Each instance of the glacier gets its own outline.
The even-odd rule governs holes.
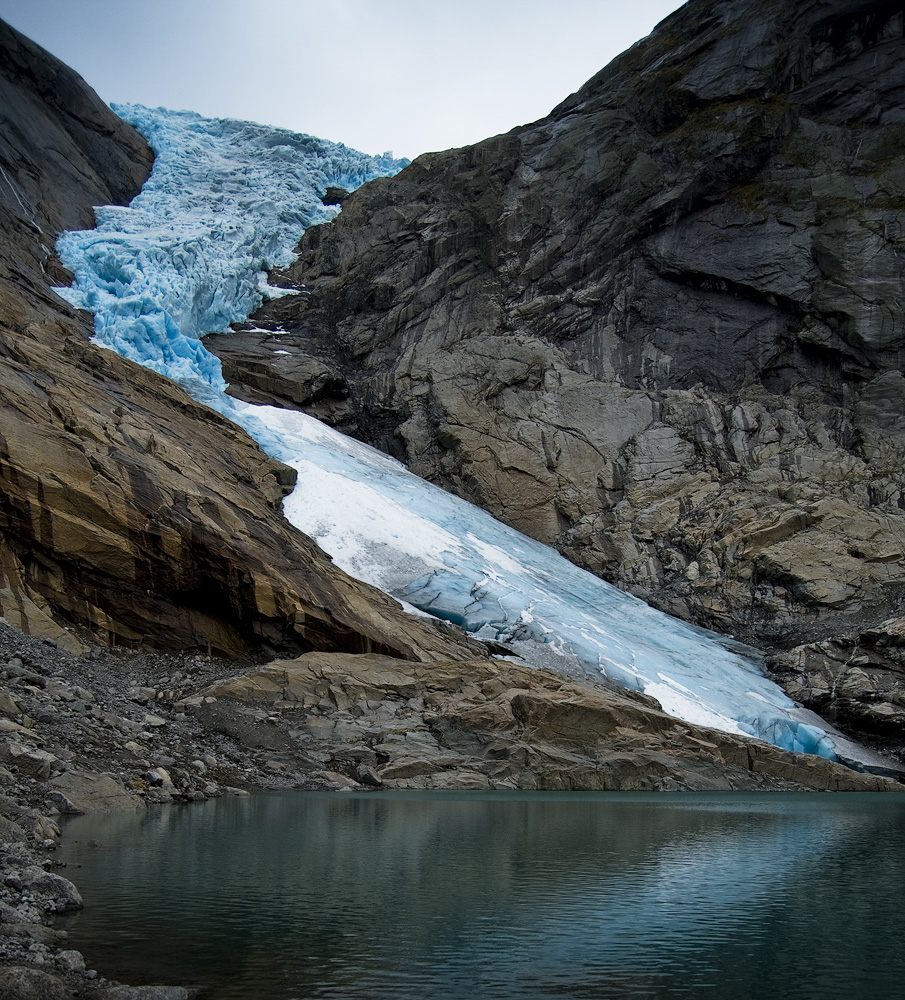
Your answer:
[[[63,233],[56,244],[60,259],[78,276],[72,288],[56,290],[75,306],[95,313],[95,342],[177,381],[202,381],[222,391],[226,388],[219,360],[200,344],[202,334],[229,329],[229,323],[243,320],[265,300],[288,292],[266,285],[267,270],[289,264],[300,235],[307,227],[333,219],[339,208],[323,206],[321,199],[328,185],[354,189],[366,181],[395,173],[409,162],[386,155],[373,157],[326,140],[242,121],[204,118],[190,111],[174,112],[135,105],[113,105],[113,110],[145,137],[156,155],[151,176],[131,205],[96,207],[96,230]]]
[[[799,708],[728,641],[657,611],[568,562],[555,551],[498,522],[483,511],[410,474],[402,464],[300,412],[244,403],[228,395],[218,359],[204,348],[202,337],[245,319],[264,299],[293,292],[268,286],[266,270],[291,263],[298,239],[306,227],[328,221],[337,213],[319,200],[329,184],[352,189],[371,179],[398,172],[408,161],[368,156],[338,144],[261,125],[131,105],[112,106],[147,138],[156,155],[151,177],[129,207],[98,207],[96,230],[63,233],[56,245],[62,261],[76,276],[71,288],[56,289],[73,305],[94,313],[94,342],[173,379],[189,393],[242,426],[271,455],[298,470],[298,485],[283,504],[287,520],[316,540],[346,572],[387,592],[411,610],[455,622],[479,638],[507,644],[523,658],[573,676],[577,673],[654,696],[668,713],[690,722],[761,739],[783,748],[835,759],[843,740],[812,714]]]

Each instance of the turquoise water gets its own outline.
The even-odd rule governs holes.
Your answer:
[[[275,793],[153,809],[139,817],[78,817],[67,822],[60,856],[85,897],[86,909],[70,926],[70,943],[102,974],[131,983],[167,982],[203,986],[205,1000],[344,998],[366,1000],[521,998],[535,1000],[687,997],[744,1000],[898,998],[905,985],[905,796],[854,794],[390,793],[358,794]]]

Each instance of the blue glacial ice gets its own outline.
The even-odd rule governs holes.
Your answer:
[[[260,425],[252,432],[266,449],[298,470],[298,485],[284,503],[285,516],[331,554],[342,569],[422,611],[459,624],[478,637],[513,644],[529,659],[537,659],[538,645],[549,654],[542,661],[571,673],[576,670],[656,697],[667,712],[688,721],[733,733],[754,735],[785,748],[833,757],[833,744],[822,729],[805,721],[782,691],[763,676],[754,663],[726,648],[712,635],[657,611],[580,569],[549,548],[502,524],[480,509],[410,474],[402,464],[300,412],[233,402],[233,419],[247,427],[250,416]]]
[[[129,207],[97,209],[97,230],[65,233],[57,243],[61,259],[76,274],[72,288],[59,290],[72,304],[95,313],[95,342],[180,382],[190,393],[244,427],[268,453],[298,469],[298,486],[284,504],[285,517],[319,543],[347,573],[377,586],[414,609],[460,624],[478,637],[510,643],[529,660],[652,694],[675,717],[732,733],[752,735],[784,748],[835,758],[834,739],[761,674],[755,663],[724,645],[719,638],[659,612],[569,563],[554,551],[501,524],[481,510],[409,474],[401,464],[299,412],[242,403],[227,395],[218,360],[206,350],[200,338],[245,318],[265,297],[283,293],[266,285],[266,269],[286,265],[303,230],[336,214],[319,201],[328,184],[352,189],[374,177],[394,173],[405,164],[388,156],[370,157],[334,143],[244,122],[204,119],[193,113],[121,105],[114,109],[147,137],[157,156],[151,178]]]
[[[264,299],[287,293],[267,285],[265,272],[293,261],[293,249],[306,227],[331,220],[339,209],[324,206],[320,199],[329,185],[353,189],[366,181],[397,172],[409,161],[366,155],[336,143],[242,121],[205,119],[192,112],[174,112],[135,105],[114,105],[114,110],[145,136],[156,155],[152,175],[129,207],[108,206],[96,209],[97,229],[63,234],[56,245],[61,259],[78,276],[72,288],[59,290],[72,304],[95,314],[95,342],[174,379],[199,379],[221,390],[225,388],[219,360],[200,344],[202,334],[228,329],[230,323],[244,320]]]

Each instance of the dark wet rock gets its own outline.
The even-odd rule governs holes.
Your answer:
[[[50,974],[37,969],[20,966],[0,968],[0,995],[6,1000],[70,1000],[71,995],[67,990],[63,982]]]
[[[896,614],[905,585],[905,382],[900,371],[905,194],[905,54],[902,7],[896,3],[692,0],[542,120],[468,148],[424,155],[394,178],[375,181],[349,196],[335,222],[308,231],[289,277],[311,294],[264,307],[254,319],[262,328],[277,322],[288,345],[343,376],[342,395],[307,400],[305,376],[284,398],[404,460],[412,470],[462,495],[613,583],[681,617],[758,642],[788,646],[858,629]],[[235,392],[278,398],[277,380],[251,368],[271,365],[266,338],[242,360],[230,352]]]
[[[905,619],[896,618],[868,630],[819,642],[802,645],[770,657],[767,662],[768,669],[795,699],[845,729],[857,733],[865,732],[901,741],[905,732]]]
[[[147,177],[154,156],[144,140],[131,126],[121,121],[75,72],[5,23],[0,22],[0,123],[0,164],[4,177],[0,187],[0,212],[4,235],[2,276],[35,293],[37,301],[5,302],[6,311],[15,311],[20,321],[39,316],[43,310],[60,311],[60,304],[45,286],[65,280],[65,272],[53,256],[54,242],[59,230],[93,227],[93,206],[128,202]],[[44,276],[44,290],[35,284],[36,273]],[[13,244],[21,255],[18,259],[9,253]]]
[[[342,187],[334,186],[328,186],[321,200],[323,204],[328,206],[337,205],[341,205],[345,199],[349,197],[350,192]]]

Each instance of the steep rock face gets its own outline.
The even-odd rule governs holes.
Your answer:
[[[152,155],[140,136],[111,113],[75,73],[8,27],[0,25],[0,210],[4,235],[0,247],[0,613],[21,631],[53,637],[69,648],[79,648],[78,633],[105,643],[240,653],[265,643],[271,648],[391,652],[402,657],[471,656],[484,648],[405,613],[384,594],[349,579],[309,540],[281,518],[280,501],[294,480],[292,471],[264,455],[244,432],[190,398],[164,378],[89,344],[91,325],[49,289],[64,276],[50,251],[61,228],[93,225],[91,205],[129,200],[147,176]]]
[[[774,655],[769,662],[770,669],[794,698],[843,728],[862,730],[881,737],[898,737],[905,726],[905,619],[897,618],[862,632],[804,645]]]
[[[0,21],[0,176],[0,219],[3,235],[0,275],[4,282],[3,322],[22,325],[61,312],[61,302],[46,286],[65,282],[67,276],[53,257],[54,242],[60,230],[90,228],[94,225],[93,205],[124,204],[138,191],[149,173],[154,154],[136,131],[118,119],[76,73],[9,26]]]
[[[905,237],[905,48],[902,4],[859,0],[693,0],[541,121],[468,148],[422,156],[395,178],[370,183],[347,199],[336,222],[307,231],[286,280],[310,292],[263,308],[252,329],[210,340],[238,394],[300,407],[394,454],[423,476],[464,496],[590,570],[676,615],[757,641],[789,644],[823,638],[894,614],[905,583],[905,447],[902,290]]]

